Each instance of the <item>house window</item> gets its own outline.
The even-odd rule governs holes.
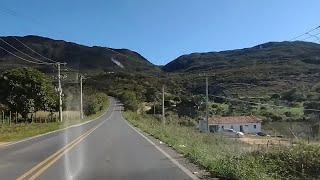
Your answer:
[[[256,129],[256,125],[254,125],[254,129]]]
[[[231,126],[231,129],[233,129],[233,126]]]

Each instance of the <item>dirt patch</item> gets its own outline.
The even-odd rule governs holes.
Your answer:
[[[238,139],[249,144],[264,145],[275,145],[277,144],[286,145],[290,144],[289,140],[280,138],[271,138],[273,137],[267,138],[251,137],[242,137],[244,138],[240,138]]]

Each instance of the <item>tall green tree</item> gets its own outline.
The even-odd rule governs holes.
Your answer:
[[[37,70],[32,68],[18,68],[16,69],[10,70],[3,73],[0,77],[0,101],[5,104],[9,107],[11,111],[16,111],[21,114],[24,119],[27,119],[28,114],[40,110],[47,111],[51,111],[56,110],[57,106],[57,95],[54,91],[54,87],[51,81],[44,74]]]
[[[158,95],[157,97],[158,93],[157,89],[153,87],[150,87],[146,89],[145,96],[147,102],[154,102],[159,98]]]
[[[124,108],[128,110],[135,111],[137,111],[140,106],[140,103],[137,97],[136,93],[135,93],[131,91],[125,91],[122,95],[121,99],[124,105]]]

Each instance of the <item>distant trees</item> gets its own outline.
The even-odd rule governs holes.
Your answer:
[[[124,108],[127,110],[136,111],[139,109],[140,105],[140,103],[138,99],[136,94],[134,92],[130,91],[124,91],[121,96],[120,98],[123,104],[124,104]]]
[[[8,106],[11,111],[16,111],[21,114],[24,119],[27,119],[28,114],[39,110],[50,111],[54,111],[57,107],[57,95],[54,91],[54,88],[51,81],[44,74],[39,71],[35,69],[29,68],[18,68],[16,69],[10,70],[3,73],[0,77],[0,100],[4,105]]]
[[[155,102],[159,97],[158,98],[158,93],[157,89],[153,87],[149,87],[148,89],[147,87],[145,94],[144,93],[146,100],[146,102]]]
[[[304,98],[302,94],[303,93],[297,92],[299,91],[295,88],[293,89],[292,89],[288,91],[282,93],[281,95],[281,99],[284,100],[292,102],[295,101],[299,101],[299,102],[304,100]]]
[[[186,96],[182,96],[180,99],[180,102],[177,104],[176,109],[179,117],[184,116],[194,118],[198,116],[200,111],[204,111],[205,109],[205,100],[203,96],[199,95],[197,95],[190,97]]]
[[[95,114],[100,111],[103,110],[104,106],[106,105],[106,101],[108,101],[108,97],[107,94],[100,92],[96,92],[98,93],[94,93],[87,96],[84,96],[84,114],[86,115],[90,115]]]
[[[279,94],[275,93],[271,95],[271,98],[274,99],[280,99],[281,97]]]
[[[306,102],[305,102],[303,106],[304,106],[304,114],[309,116],[313,120],[314,120],[318,121],[320,117],[320,112],[318,111],[311,110],[311,109],[320,110],[320,102],[318,101],[308,101]]]

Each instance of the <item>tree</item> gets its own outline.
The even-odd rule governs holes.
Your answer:
[[[299,93],[295,87],[294,89],[292,89],[288,91],[282,93],[281,95],[281,99],[292,102],[294,101],[298,101],[299,102],[304,100],[304,97],[303,96],[300,92]]]
[[[198,107],[201,105],[197,105],[196,99],[198,100],[198,98],[192,98],[186,96],[182,96],[181,98],[181,102],[176,106],[177,112],[179,117],[184,116],[185,116],[189,117],[194,118],[198,116]]]
[[[310,116],[308,117],[312,117],[312,120],[319,120],[320,116],[320,112],[318,111],[314,111],[320,109],[320,102],[316,101],[308,101],[306,102],[305,102],[303,106],[304,106],[304,114]],[[315,109],[315,110],[311,110],[314,109]]]
[[[11,70],[7,71],[0,76],[0,100],[9,107],[11,111],[16,111],[21,114],[24,119],[27,119],[28,114],[39,110],[48,111],[52,111],[56,109],[57,105],[56,101],[57,99],[57,95],[54,91],[54,88],[51,81],[44,74],[37,70],[32,68],[18,68]]]
[[[271,98],[274,99],[280,99],[281,97],[279,94],[275,93],[271,95]]]
[[[135,93],[131,91],[125,91],[122,95],[121,99],[124,105],[124,108],[128,110],[134,111],[138,110],[138,109],[140,106],[140,104],[137,97]]]
[[[100,92],[92,94],[88,95],[90,96],[85,96],[84,99],[84,111],[85,115],[89,115],[94,114],[102,110],[108,100],[108,96],[104,93]]]
[[[153,87],[149,87],[149,89],[148,87],[145,93],[145,97],[147,102],[154,102],[158,99],[157,95],[158,93],[157,89]]]

